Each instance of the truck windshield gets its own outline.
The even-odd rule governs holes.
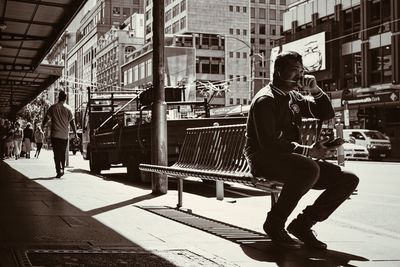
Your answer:
[[[373,139],[386,139],[385,134],[384,136],[381,132],[377,131],[369,131],[365,132],[365,135],[370,138]]]

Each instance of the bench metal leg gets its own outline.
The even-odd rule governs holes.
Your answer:
[[[224,198],[224,182],[222,181],[217,180],[216,183],[216,194],[217,200],[223,200]]]
[[[279,197],[280,192],[278,191],[272,191],[271,194],[271,207],[276,204],[277,201]],[[277,188],[272,188],[275,189]]]
[[[183,179],[178,179],[177,186],[178,184],[178,202],[177,207],[178,209],[182,207],[183,189]]]

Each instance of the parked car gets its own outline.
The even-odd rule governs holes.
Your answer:
[[[366,147],[352,143],[347,142],[342,145],[344,150],[344,154],[345,160],[368,160],[369,158],[369,153]],[[337,159],[337,150],[336,150],[332,159]]]
[[[344,155],[346,160],[368,160],[369,158],[369,153],[367,148],[363,146],[347,142],[343,144],[344,151]]]
[[[388,157],[391,153],[391,144],[389,138],[382,133],[376,130],[360,129],[343,129],[343,138],[347,141],[351,142],[358,145],[364,146],[368,150],[370,159],[382,159]]]

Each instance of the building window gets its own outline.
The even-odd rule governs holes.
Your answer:
[[[167,34],[171,34],[172,32],[171,24],[169,27],[168,25],[165,29],[165,33]]]
[[[261,19],[265,19],[266,17],[266,9],[264,8],[259,8],[259,18]]]
[[[172,28],[172,33],[175,33],[179,31],[179,21],[177,21],[173,23]]]
[[[243,29],[243,35],[246,36],[247,34],[247,30],[245,29]]]
[[[253,7],[251,7],[251,18],[255,18],[255,8]]]
[[[266,43],[266,39],[262,38],[259,39],[259,44],[261,45],[265,45]]]
[[[182,17],[184,18],[180,19],[180,28],[181,30],[185,28],[186,26],[186,17]]]
[[[211,74],[219,74],[221,73],[220,68],[220,61],[217,59],[211,59]]]
[[[240,98],[237,98],[236,100],[236,104],[239,105],[240,105]]]
[[[265,26],[266,28],[265,24],[259,24],[259,34],[261,34],[265,35],[266,33],[266,31]]]
[[[229,75],[229,80],[232,81],[233,81],[233,77],[235,77],[233,75]]]
[[[234,101],[234,99],[232,98],[230,98],[230,104],[233,105]]]
[[[245,52],[243,52],[243,58],[247,58],[247,53]]]
[[[240,35],[240,29],[236,29],[236,35]]]
[[[270,4],[276,4],[276,0],[270,0]]]
[[[274,9],[270,9],[270,20],[276,20],[276,10]]]
[[[121,7],[113,7],[112,12],[114,17],[115,16],[120,16],[120,11],[121,13],[120,8]]]
[[[275,36],[276,34],[276,25],[270,25],[270,35],[271,35]]]
[[[234,57],[234,52],[229,52],[229,57],[232,58]]]
[[[245,6],[243,6],[243,13],[247,13],[247,7]]]
[[[145,15],[145,20],[148,21],[150,19],[151,15],[151,14],[150,10],[148,10]]]
[[[259,3],[266,3],[265,0],[259,0]]]
[[[369,54],[371,59],[371,83],[373,84],[386,83],[390,83],[392,80],[392,73],[391,50],[391,46],[384,46],[386,47],[381,47],[374,49],[369,50]]]
[[[283,21],[284,12],[286,12],[284,10],[280,10],[279,13],[279,20],[282,21]]]
[[[229,11],[232,12],[233,12],[234,8],[231,4],[229,7]]]
[[[255,26],[256,28],[255,24],[256,23],[251,23],[251,34],[255,34]]]
[[[236,6],[236,12],[240,12],[240,6]]]
[[[286,0],[280,0],[280,5],[286,5]]]
[[[343,58],[343,71],[344,83],[344,87],[349,88],[351,88],[356,87],[361,85],[361,53],[354,53],[356,54],[345,55]]]
[[[123,16],[126,17],[130,15],[130,8],[123,8]]]
[[[243,81],[246,82],[247,82],[247,76],[243,76]]]
[[[179,4],[178,4],[174,6],[173,9],[173,17],[177,16],[179,13]]]
[[[236,58],[240,58],[240,52],[236,52]]]
[[[229,34],[233,35],[234,33],[234,29],[230,28],[229,30]]]
[[[182,12],[186,10],[186,0],[183,0],[180,4],[180,11]]]
[[[166,22],[170,20],[172,17],[172,13],[171,9],[169,10],[165,13],[165,20]],[[147,11],[146,13],[146,18],[147,16]]]

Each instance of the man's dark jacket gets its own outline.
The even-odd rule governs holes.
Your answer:
[[[321,91],[317,94],[312,96],[304,96],[296,91],[284,92],[270,83],[258,92],[252,101],[247,121],[246,145],[244,151],[246,158],[251,158],[257,155],[267,159],[271,159],[279,153],[296,153],[308,156],[310,146],[302,145],[300,139],[300,130],[302,118],[317,118],[321,120],[327,120],[334,117],[334,112],[329,98],[325,93]]]

